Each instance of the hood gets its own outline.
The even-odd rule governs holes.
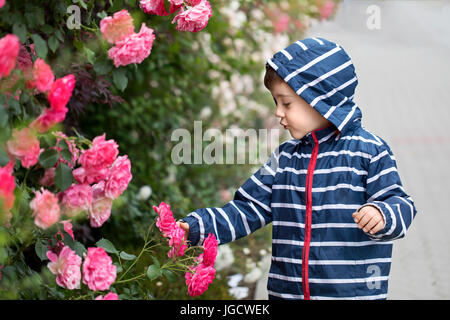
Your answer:
[[[352,101],[358,81],[354,66],[349,56],[342,47],[335,43],[319,37],[313,37],[297,41],[276,53],[267,62],[288,85],[302,98],[323,116],[335,125],[342,135],[360,125],[362,116],[361,109]]]

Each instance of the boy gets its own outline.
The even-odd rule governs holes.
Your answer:
[[[392,251],[392,240],[404,237],[416,213],[413,201],[404,190],[397,170],[394,155],[384,140],[361,126],[361,111],[352,99],[358,82],[352,61],[342,47],[326,39],[313,37],[298,41],[278,52],[267,62],[264,83],[273,96],[276,106],[276,115],[294,139],[282,143],[272,154],[269,160],[236,191],[234,199],[221,208],[205,208],[196,210],[179,222],[193,245],[200,244],[209,233],[213,233],[221,244],[243,237],[271,222],[273,226],[272,260],[267,287],[270,299],[386,299]]]

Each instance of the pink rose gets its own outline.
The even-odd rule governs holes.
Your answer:
[[[150,14],[154,14],[160,16],[166,16],[173,13],[179,9],[183,4],[183,0],[169,0],[170,4],[169,12],[166,11],[165,7],[164,0],[140,0],[139,6],[145,13]]]
[[[103,248],[90,247],[84,261],[83,266],[83,283],[88,285],[89,289],[94,290],[108,290],[116,278],[116,266],[112,264],[112,259],[108,255]]]
[[[335,5],[333,1],[328,0],[319,8],[320,18],[321,20],[325,20],[326,19],[333,13],[334,7]]]
[[[116,68],[120,66],[125,66],[132,63],[140,63],[146,58],[150,55],[153,44],[155,37],[153,29],[146,27],[145,23],[142,23],[139,33],[134,33],[130,35],[122,40],[118,41],[115,46],[108,50],[108,55],[110,59],[112,59]]]
[[[214,235],[213,234],[209,234],[207,238],[204,240],[203,245],[204,252],[199,256],[200,261],[206,266],[214,266],[217,254],[218,243]]]
[[[66,110],[66,106],[71,97],[75,84],[75,77],[72,73],[62,78],[60,78],[53,82],[50,91],[47,96],[47,98],[50,104],[51,109],[55,110],[60,112]]]
[[[66,232],[71,236],[73,240],[75,240],[73,231],[73,227],[71,223],[71,222],[70,218],[69,220],[63,220],[59,222],[62,224],[63,224],[63,228],[65,232]],[[62,238],[64,238],[63,235]]]
[[[79,161],[83,168],[94,168],[97,170],[104,168],[109,168],[117,158],[119,152],[118,149],[118,144],[113,140],[105,140],[105,132],[103,135],[95,137],[93,141],[93,145],[90,149],[82,151]]]
[[[164,236],[169,237],[172,232],[176,227],[176,222],[170,209],[170,205],[167,204],[163,202],[161,202],[159,206],[160,207],[153,206],[153,208],[158,215],[156,225]]]
[[[109,169],[107,167],[96,169],[98,168],[92,167],[86,168],[80,167],[72,171],[75,180],[81,184],[90,184],[98,182],[107,179],[109,173]]]
[[[77,254],[67,246],[64,246],[59,255],[57,255],[50,251],[47,252],[47,256],[51,262],[48,263],[48,267],[52,273],[56,275],[56,282],[59,286],[64,287],[70,290],[77,289],[80,287],[81,273],[80,268],[82,260]]]
[[[126,155],[124,156],[119,156],[114,162],[109,172],[108,180],[106,181],[105,192],[106,197],[113,199],[117,198],[127,189],[128,185],[132,178],[130,161]]]
[[[41,191],[35,191],[35,197],[30,203],[30,207],[33,211],[32,217],[35,217],[34,223],[40,228],[45,229],[51,226],[59,220],[60,216],[60,208],[58,204],[58,198],[54,194],[47,190],[41,187]]]
[[[15,198],[14,192],[15,186],[15,180],[11,170],[10,170],[8,166],[0,167],[0,218],[3,213],[6,215],[2,218],[3,224],[8,227],[10,226],[10,220],[12,217],[11,213],[9,212],[12,208],[14,204]]]
[[[30,127],[35,129],[40,133],[44,133],[47,131],[56,124],[61,122],[65,119],[68,109],[64,107],[60,110],[56,110],[51,108],[45,108],[42,114],[30,124]]]
[[[0,0],[0,8],[1,8],[5,5],[6,1],[7,0]],[[0,281],[1,279],[1,274],[0,276]],[[3,265],[2,266],[3,268]]]
[[[203,294],[207,290],[209,285],[214,281],[215,275],[216,270],[211,266],[206,266],[201,264],[191,270],[195,273],[192,273],[189,271],[185,273],[186,284],[188,287],[188,291],[189,295],[193,297]]]
[[[92,186],[93,198],[92,203],[88,210],[90,219],[90,223],[91,227],[101,227],[106,220],[110,217],[112,205],[113,200],[105,196],[105,181],[100,181],[100,182]]]
[[[183,31],[197,32],[205,28],[212,14],[210,3],[206,0],[202,0],[201,2],[187,10],[182,7],[180,11],[174,18],[171,23],[177,22],[176,30]]]
[[[73,217],[82,211],[87,211],[90,207],[93,200],[93,192],[91,186],[87,184],[72,184],[68,189],[63,192],[61,203],[62,203],[62,212],[69,217]]]
[[[112,292],[110,292],[104,296],[100,295],[95,298],[95,300],[119,300],[117,294]]]
[[[45,61],[39,58],[34,62],[32,73],[33,73],[33,80],[30,84],[34,86],[41,92],[46,92],[50,90],[53,84],[54,80],[54,75],[49,65],[45,63]]]
[[[184,237],[185,233],[185,231],[178,226],[176,224],[175,226],[172,230],[169,236],[170,237],[169,244],[172,248],[171,249],[168,253],[168,257],[170,258],[176,256],[182,256],[184,255],[184,251],[187,247],[186,242]]]
[[[27,127],[20,130],[13,129],[12,138],[6,143],[8,152],[12,155],[20,159],[21,163],[23,167],[28,168],[37,163],[41,150],[39,147],[39,141],[36,136],[34,131]]]
[[[133,20],[131,16],[126,9],[124,9],[115,13],[114,13],[113,17],[106,17],[100,21],[100,28],[102,35],[108,42],[113,44],[120,40],[121,40],[130,35],[134,32]]]
[[[17,36],[13,34],[8,34],[0,39],[0,79],[3,77],[7,77],[15,67],[20,48],[20,42]]]

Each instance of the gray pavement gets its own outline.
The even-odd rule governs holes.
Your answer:
[[[450,180],[450,1],[375,1],[343,0],[333,21],[319,23],[308,30],[306,37],[313,36],[325,38],[340,44],[350,56],[355,66],[359,81],[354,100],[362,110],[364,127],[387,141],[396,157],[398,169],[405,189],[414,200],[418,213],[405,238],[395,241],[388,293],[388,299],[450,299],[450,210],[446,201],[450,198],[449,186]],[[380,10],[380,29],[369,30],[365,24],[370,15],[366,11],[370,5],[376,5]],[[267,274],[258,283],[254,299],[267,299]]]

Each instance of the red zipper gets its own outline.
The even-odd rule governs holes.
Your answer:
[[[312,200],[312,191],[313,173],[315,168],[318,152],[319,146],[315,131],[322,129],[318,129],[311,132],[314,140],[314,146],[312,151],[311,158],[307,171],[306,181],[305,186],[306,196],[305,203],[306,207],[305,222],[305,238],[302,255],[302,283],[304,298],[306,300],[310,300],[309,284],[308,279],[308,268],[309,250],[311,238]]]

